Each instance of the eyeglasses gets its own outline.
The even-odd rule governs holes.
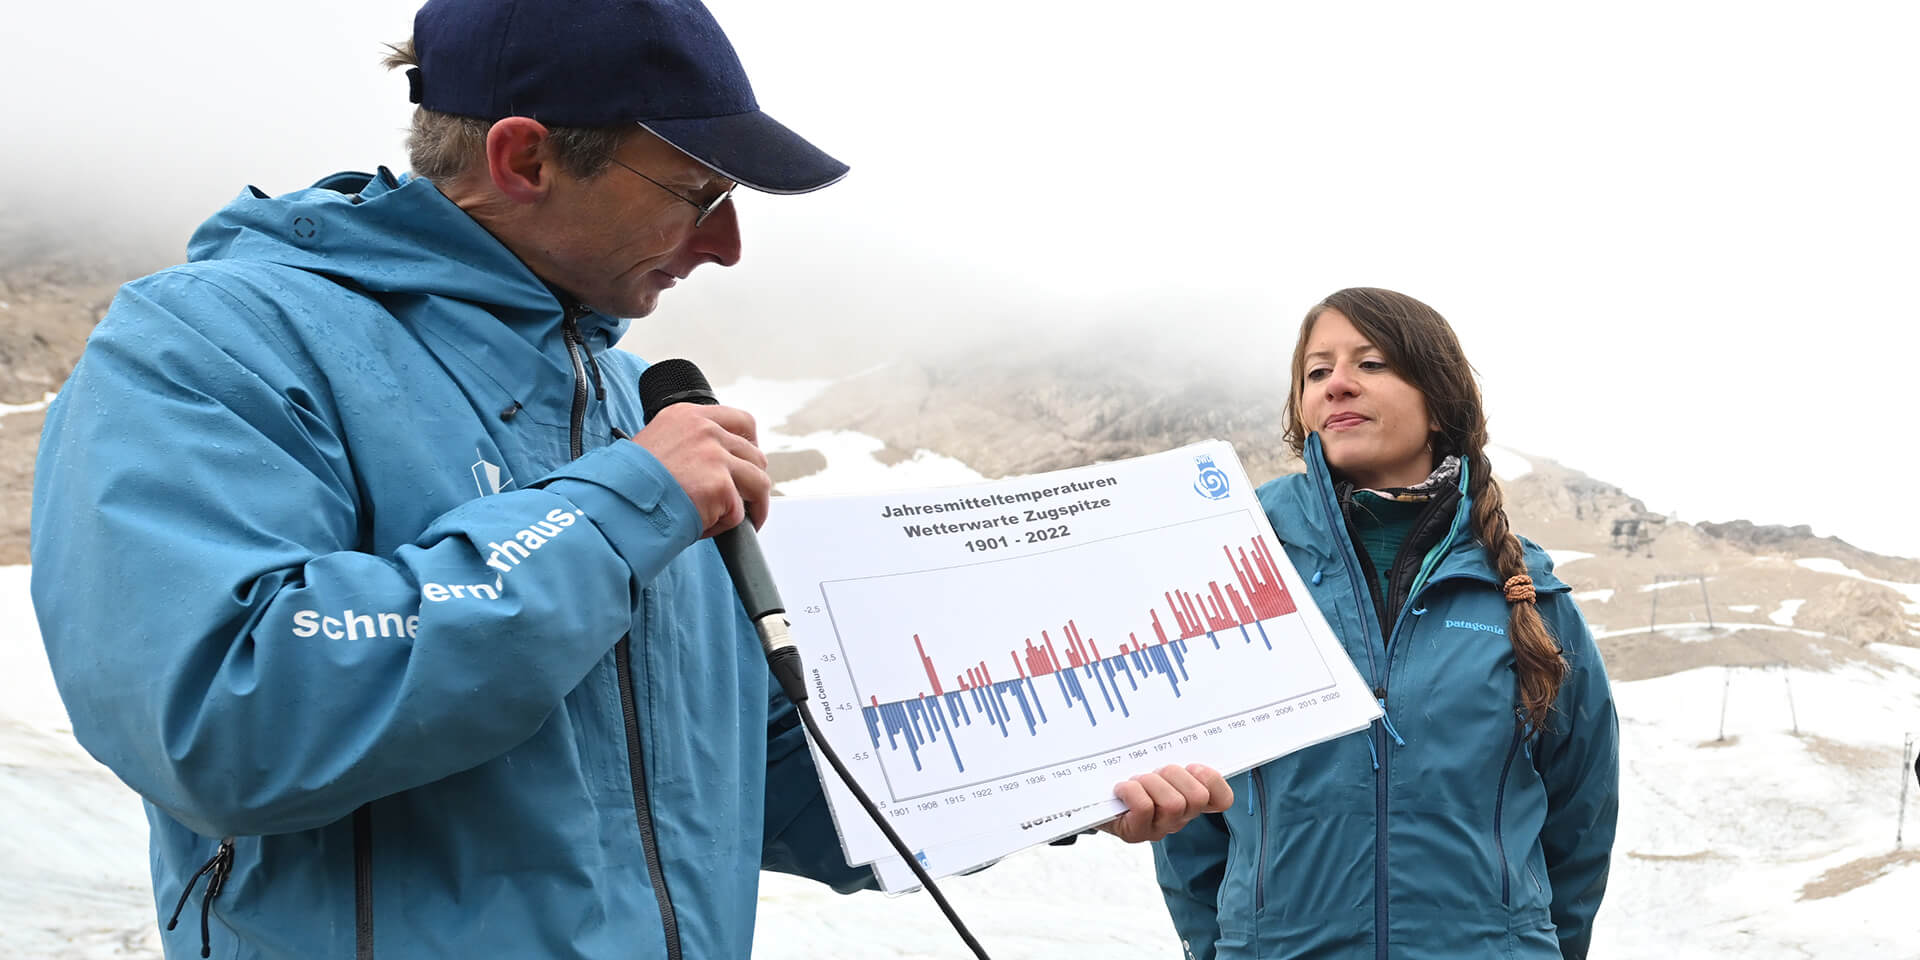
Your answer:
[[[701,226],[707,218],[729,199],[737,187],[738,183],[730,184],[727,189],[708,202],[702,203],[689,197],[651,177],[618,159],[610,156],[608,160],[644,179],[694,207],[698,212],[694,221],[694,228]]]

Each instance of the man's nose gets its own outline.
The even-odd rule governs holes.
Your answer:
[[[701,262],[713,262],[725,266],[731,266],[740,261],[742,244],[736,208],[732,199],[727,199],[692,233],[688,248],[699,257]]]

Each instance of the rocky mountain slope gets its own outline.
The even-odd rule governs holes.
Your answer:
[[[836,364],[831,350],[819,350],[808,371],[834,381],[786,424],[787,433],[851,429],[883,440],[882,460],[927,450],[953,457],[987,476],[1019,474],[1147,453],[1211,437],[1232,441],[1255,482],[1301,468],[1281,439],[1286,345],[1275,342],[1228,354],[1182,343],[1177,330],[1134,323],[1007,335],[984,332],[903,346],[891,360],[872,365],[872,351]],[[1877,555],[1799,527],[1760,527],[1743,521],[1695,524],[1669,522],[1617,487],[1542,458],[1509,454],[1501,461],[1514,529],[1552,548],[1621,679],[1659,675],[1703,664],[1821,663],[1859,658],[1869,642],[1920,643],[1920,560]],[[0,404],[31,406],[59,385],[119,282],[156,263],[102,241],[47,242],[27,217],[0,220]],[[42,415],[30,409],[0,417],[0,564],[25,562],[32,462]],[[787,479],[823,468],[825,459],[802,452],[780,456],[775,473]],[[727,352],[730,373],[755,373],[735,340]],[[676,345],[699,356],[697,340]]]
[[[162,263],[154,247],[91,228],[75,231],[54,217],[0,198],[0,410],[37,404],[61,385],[78,358],[86,338],[122,282]],[[37,410],[25,409],[0,418],[0,564],[25,563],[32,469],[42,418]]]
[[[1701,665],[1825,664],[1862,659],[1869,643],[1920,644],[1920,560],[1878,555],[1800,527],[1759,527],[1745,521],[1700,525],[1669,521],[1621,489],[1546,459],[1507,452],[1498,461],[1514,530],[1553,549],[1559,573],[1574,589],[1620,680],[1658,676]],[[988,476],[1017,474],[1152,452],[1212,437],[1232,441],[1255,483],[1301,467],[1282,441],[1284,368],[1253,372],[1251,358],[1222,359],[1209,378],[1204,357],[1178,355],[1139,339],[1105,334],[1054,338],[1042,354],[1026,350],[1010,361],[992,344],[911,355],[839,380],[788,421],[786,433],[845,428],[878,437],[895,457],[923,449],[954,457]]]
[[[1717,956],[1911,956],[1898,919],[1915,893],[1915,853],[1886,847],[1905,813],[1909,758],[1902,749],[1920,679],[1920,561],[1873,554],[1802,528],[1678,523],[1652,513],[1624,490],[1543,458],[1503,451],[1497,459],[1515,529],[1550,548],[1604,647],[1622,717],[1622,818],[1612,884],[1597,929],[1594,957]],[[827,339],[806,353],[761,360],[736,336],[709,355],[697,336],[656,354],[698,356],[718,385],[748,374],[819,378],[796,392],[811,398],[778,429],[792,437],[858,430],[860,443],[809,442],[774,459],[782,482],[843,467],[843,455],[894,461],[940,452],[992,477],[1146,453],[1210,437],[1232,440],[1256,481],[1299,468],[1279,439],[1286,344],[1264,344],[1223,356],[1167,346],[1167,332],[1116,325],[1091,333],[950,336],[883,356],[872,341],[841,352]],[[39,400],[65,377],[117,282],[151,266],[103,254],[105,244],[51,244],[0,210],[0,778],[0,808],[14,815],[0,832],[0,886],[26,892],[0,906],[0,955],[83,959],[159,956],[138,801],[73,742],[33,625],[23,563]],[[1145,848],[1089,843],[1021,855],[949,887],[964,916],[992,918],[983,940],[1031,956],[1081,956],[1092,942],[1111,957],[1164,956],[1172,942]],[[944,922],[924,898],[837,897],[800,880],[764,878],[755,956],[922,956],[952,946]],[[1060,898],[1098,875],[1099,896]],[[651,341],[660,328],[645,324],[634,339]],[[770,427],[792,407],[762,414]]]

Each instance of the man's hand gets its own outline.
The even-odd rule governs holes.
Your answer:
[[[727,406],[678,403],[665,407],[632,439],[659,459],[696,507],[703,527],[701,537],[714,536],[749,518],[758,529],[767,516],[772,486],[763,453],[757,447],[756,423],[748,412]]]
[[[1169,765],[1156,772],[1136,776],[1117,785],[1114,794],[1128,806],[1128,812],[1099,827],[1130,843],[1156,841],[1176,831],[1201,814],[1223,812],[1233,804],[1233,791],[1218,772],[1200,763],[1184,767]]]

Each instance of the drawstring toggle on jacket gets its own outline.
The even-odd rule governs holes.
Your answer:
[[[200,924],[202,941],[201,958],[210,957],[209,913],[212,899],[219,895],[230,872],[234,857],[233,838],[227,837],[222,839],[214,855],[192,875],[166,925],[166,930],[171,931],[176,927],[178,917],[192,891],[202,877],[211,873],[202,900]]]
[[[1384,698],[1379,698],[1378,702],[1383,710],[1380,719],[1385,730],[1393,739],[1397,746],[1405,747],[1406,743],[1395,729],[1389,715],[1386,710],[1386,703]]]

